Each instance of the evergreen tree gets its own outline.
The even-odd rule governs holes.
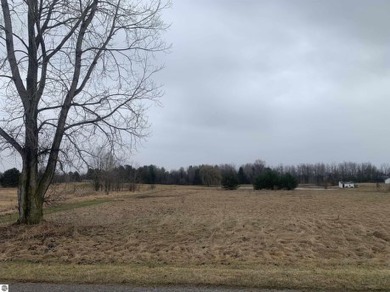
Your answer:
[[[246,174],[245,173],[244,168],[241,166],[239,169],[237,176],[238,178],[239,184],[249,184],[250,182]]]
[[[289,173],[287,173],[282,175],[281,176],[279,180],[279,187],[282,189],[291,190],[295,189],[298,185],[298,180]]]
[[[13,168],[4,172],[4,173],[1,178],[1,180],[0,182],[3,187],[17,187],[19,183],[20,172],[18,169],[14,168]]]
[[[237,174],[233,168],[232,170],[228,171],[223,171],[222,174],[221,184],[224,189],[229,190],[236,190],[239,186],[239,179]]]
[[[279,177],[276,171],[273,170],[269,168],[267,168],[263,173],[256,178],[254,184],[254,188],[255,190],[266,189],[273,189],[279,185]]]

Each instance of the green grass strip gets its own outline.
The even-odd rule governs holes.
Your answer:
[[[390,269],[367,269],[356,267],[347,267],[306,269],[268,266],[254,269],[238,269],[222,267],[198,267],[185,267],[163,266],[158,267],[138,265],[110,264],[80,265],[71,264],[51,263],[3,262],[0,266],[0,281],[4,283],[21,282],[49,282],[60,283],[129,284],[145,286],[172,285],[204,285],[257,288],[298,289],[348,291],[388,291],[390,284]]]

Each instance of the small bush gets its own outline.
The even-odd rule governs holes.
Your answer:
[[[221,184],[224,189],[229,190],[236,190],[239,186],[239,180],[237,175],[235,171],[228,171],[222,173]]]

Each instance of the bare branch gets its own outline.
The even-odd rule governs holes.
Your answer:
[[[24,101],[26,97],[26,90],[23,83],[21,78],[17,61],[15,54],[15,50],[13,38],[13,32],[12,23],[9,6],[7,0],[1,0],[2,7],[4,20],[4,29],[6,37],[7,55],[10,65],[14,82],[20,96]]]
[[[0,136],[1,136],[17,151],[22,155],[23,153],[23,149],[19,143],[6,132],[1,128],[0,129]]]

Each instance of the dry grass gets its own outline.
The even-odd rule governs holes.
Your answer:
[[[97,282],[132,282],[144,284],[162,283],[239,285],[251,287],[268,287],[354,289],[385,289],[390,287],[390,194],[376,191],[375,186],[366,185],[354,190],[323,190],[277,191],[273,192],[241,190],[231,192],[205,188],[181,187],[167,187],[135,193],[114,193],[99,204],[91,204],[70,210],[58,210],[46,215],[47,222],[37,226],[0,226],[0,267],[5,271],[0,278],[14,280],[20,277],[16,269],[36,270],[40,268],[49,272],[33,276],[27,272],[23,279],[30,280],[34,276],[38,280]],[[49,273],[59,266],[67,276],[56,276]]]
[[[17,209],[17,192],[15,188],[0,188],[0,215],[4,214],[8,214],[16,211]]]
[[[329,269],[315,268],[309,269],[295,268],[283,269],[279,267],[261,267],[254,269],[231,268],[218,266],[186,267],[162,266],[122,265],[124,264],[110,265],[105,264],[97,265],[50,264],[19,263],[4,263],[0,265],[8,283],[21,279],[28,282],[51,282],[72,283],[76,282],[96,284],[117,283],[129,283],[136,285],[160,286],[165,285],[191,285],[196,286],[205,285],[256,288],[285,288],[320,291],[343,291],[352,290],[359,291],[379,290],[388,291],[390,274],[389,270],[356,268]]]

